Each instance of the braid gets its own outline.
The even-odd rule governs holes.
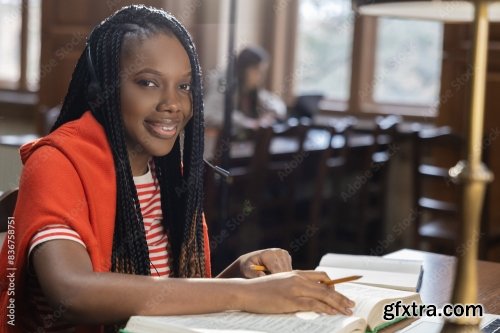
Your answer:
[[[201,82],[201,69],[196,54],[195,47],[188,33],[176,19],[172,18],[174,24],[173,31],[188,52],[193,75],[192,81],[194,87],[201,87],[193,90],[193,120],[185,127],[184,160],[184,165],[185,171],[183,175],[184,181],[188,186],[185,209],[189,213],[185,215],[183,238],[184,242],[179,255],[179,276],[205,276],[204,255],[204,242],[202,220],[203,186],[203,153],[204,149],[203,116],[203,108]],[[201,124],[196,126],[193,124]]]
[[[160,184],[161,204],[164,217],[162,223],[169,236],[172,253],[172,271],[174,276],[185,277],[202,277],[209,274],[205,270],[204,236],[202,215],[203,191],[203,144],[204,132],[201,71],[195,47],[189,34],[181,24],[171,15],[163,11],[148,7],[135,5],[123,8],[105,20],[93,30],[88,39],[88,45],[91,49],[93,63],[101,90],[96,99],[90,102],[87,93],[87,88],[91,80],[88,63],[84,52],[78,61],[58,119],[51,131],[70,121],[80,118],[85,111],[90,110],[105,130],[112,152],[115,166],[117,192],[115,225],[111,263],[111,271],[116,272],[145,275],[150,275],[150,264],[143,219],[129,161],[120,103],[120,66],[122,45],[125,37],[131,35],[147,37],[157,33],[165,33],[175,36],[184,47],[188,55],[192,71],[192,100],[193,116],[186,126],[183,158],[181,162],[180,138],[177,139],[169,155],[154,158],[155,173]]]

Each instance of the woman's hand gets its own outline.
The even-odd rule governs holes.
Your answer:
[[[292,270],[292,260],[290,254],[285,250],[277,248],[270,249],[267,249],[251,252],[241,256],[238,259],[241,276],[245,278],[253,278],[266,275],[267,274],[271,274],[283,272],[288,272]],[[266,266],[266,271],[258,271],[251,268],[254,265]]]
[[[241,256],[227,268],[217,277],[224,277],[222,278],[234,277],[253,278],[263,276],[267,274],[272,274],[282,272],[287,272],[292,270],[292,262],[291,257],[287,251],[277,248],[268,249],[260,250],[248,253]],[[251,268],[252,265],[266,266],[266,271],[258,271]]]
[[[338,314],[351,315],[353,311],[349,310],[354,306],[353,302],[341,294],[335,291],[334,286],[329,286],[320,282],[329,280],[327,273],[316,271],[293,271],[291,272],[283,272],[245,281],[242,306],[244,311],[258,313],[285,313],[301,311],[311,311],[330,314]]]

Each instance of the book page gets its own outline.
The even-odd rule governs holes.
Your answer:
[[[393,259],[374,256],[352,255],[338,254],[328,253],[322,257],[319,266],[325,266],[343,268],[357,269],[390,272],[395,272],[411,274],[419,274],[422,266],[422,261],[418,260],[407,260]]]
[[[335,285],[335,290],[344,295],[352,300],[357,304],[355,306],[352,310],[355,316],[364,318],[368,318],[372,310],[376,304],[385,299],[393,297],[393,292],[399,292],[393,290],[380,288],[370,287],[366,287],[362,285],[356,285],[352,283],[344,283]]]
[[[168,325],[188,328],[194,332],[200,332],[207,333],[216,331],[219,332],[232,332],[247,333],[251,332],[288,333],[303,333],[364,332],[366,327],[366,321],[361,318],[342,316],[325,315],[308,312],[293,314],[265,315],[240,312],[235,311],[213,314],[197,315],[154,317],[132,317],[131,320],[136,319],[145,319],[148,323],[148,327],[152,327],[153,323],[159,327],[165,327]],[[159,329],[154,332],[161,332]]]
[[[417,303],[421,303],[420,296],[416,293],[390,289],[367,286],[351,283],[343,283],[334,286],[336,290],[353,300],[356,304],[353,310],[354,316],[365,318],[370,328],[373,328],[378,326],[385,322],[383,318],[383,310],[384,305],[399,300],[406,304],[412,301]]]
[[[319,266],[315,269],[318,271],[323,271],[327,273],[330,279],[335,279],[355,275],[360,275],[363,277],[353,282],[354,283],[386,288],[396,289],[410,291],[416,291],[420,275],[394,272],[385,272],[369,270],[334,267]]]

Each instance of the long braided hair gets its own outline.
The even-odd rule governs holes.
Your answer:
[[[188,55],[192,71],[192,100],[193,116],[186,126],[183,152],[182,154],[179,136],[170,153],[165,156],[154,158],[155,171],[161,188],[161,206],[164,218],[162,223],[169,236],[173,259],[172,266],[173,276],[182,277],[206,277],[202,213],[203,191],[203,110],[201,72],[196,51],[190,35],[177,19],[164,11],[144,6],[133,5],[122,8],[95,27],[88,38],[87,46],[77,62],[60,114],[51,131],[70,121],[80,118],[85,111],[91,110],[94,116],[104,128],[113,154],[116,173],[117,196],[114,234],[111,263],[111,271],[142,275],[150,275],[150,264],[143,220],[125,142],[125,136],[120,104],[120,68],[121,52],[124,39],[130,37],[146,38],[158,33],[164,33],[176,37],[184,47]],[[89,69],[89,57],[85,55],[89,46],[93,68],[99,84],[97,96],[91,96],[89,86],[94,81]]]

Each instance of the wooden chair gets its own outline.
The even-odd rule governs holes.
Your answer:
[[[245,210],[251,207],[252,213],[245,213],[247,221],[255,221],[260,213],[262,202],[262,192],[265,185],[265,174],[269,156],[268,152],[270,145],[272,133],[271,127],[262,128],[255,130],[250,130],[246,131],[242,141],[232,141],[233,147],[251,142],[254,147],[253,152],[250,159],[242,162],[240,158],[231,158],[229,167],[230,175],[228,179],[229,187],[230,208],[230,215],[240,215]]]
[[[264,177],[265,187],[262,193],[262,207],[259,222],[263,231],[260,246],[269,247],[281,247],[288,249],[294,233],[295,225],[295,204],[298,181],[303,169],[305,161],[310,153],[304,150],[304,145],[309,123],[292,120],[287,123],[273,126]]]
[[[253,243],[258,242],[258,236],[255,232],[250,230],[255,224],[260,211],[261,194],[264,183],[264,174],[267,160],[272,128],[260,128],[256,130],[247,130],[239,131],[237,135],[232,135],[228,142],[223,142],[221,137],[219,137],[213,163],[220,165],[220,160],[223,150],[229,149],[230,153],[229,164],[224,166],[231,173],[228,178],[222,179],[211,170],[206,167],[205,184],[206,188],[205,209],[207,219],[214,241],[218,245],[213,250],[218,261],[214,261],[213,265],[215,270],[224,268],[229,262],[223,260],[231,260],[254,247]],[[224,215],[220,213],[221,182],[226,182],[228,199],[227,204],[227,210]],[[241,150],[250,151],[250,154],[243,153],[240,157]],[[224,239],[220,241],[215,237],[224,235]],[[250,231],[251,235],[244,235]]]
[[[461,220],[462,194],[463,188],[450,180],[448,173],[449,168],[455,165],[465,154],[465,142],[463,138],[455,133],[448,127],[439,128],[420,132],[415,134],[414,179],[414,210],[416,216],[414,246],[420,248],[427,246],[432,251],[455,255],[461,248],[459,231]],[[498,226],[494,227],[489,222],[489,197],[490,187],[487,185],[482,211],[480,229],[478,237],[479,243],[479,258],[485,260],[490,249],[496,246],[500,246],[500,231]],[[488,149],[485,149],[483,154],[486,164],[488,159]]]
[[[461,187],[453,183],[448,175],[448,171],[464,154],[464,139],[451,131],[450,127],[442,127],[435,129],[415,133],[414,158],[414,212],[416,219],[414,226],[414,246],[419,249],[427,246],[430,251],[454,254],[458,241],[458,236],[460,221],[461,193]]]
[[[13,216],[18,194],[18,190],[16,187],[15,189],[9,190],[3,193],[0,197],[0,244],[3,244],[8,228],[8,218]]]
[[[354,154],[348,153],[347,170],[342,186],[341,197],[344,205],[343,210],[345,212],[343,216],[344,222],[337,224],[338,251],[365,254],[369,253],[371,248],[375,246],[377,241],[383,234],[386,212],[385,213],[387,190],[387,183],[390,160],[395,152],[393,145],[397,134],[397,126],[402,118],[390,116],[386,117],[378,117],[375,121],[372,129],[358,129],[354,128],[349,131],[348,141],[350,136],[370,136],[371,144],[365,149]]]
[[[338,189],[338,185],[345,174],[349,151],[347,141],[347,135],[350,124],[339,123],[326,125],[312,125],[308,131],[321,131],[326,138],[327,145],[322,150],[310,151],[300,177],[300,189],[296,201],[297,212],[295,222],[300,237],[296,238],[296,242],[292,244],[291,251],[301,251],[304,268],[311,268],[318,264],[321,254],[336,250],[332,246],[335,242],[335,222],[343,219],[342,205]],[[308,192],[303,189],[310,189]]]
[[[363,196],[362,201],[363,223],[364,225],[359,232],[365,234],[359,234],[357,239],[364,243],[367,242],[366,235],[370,235],[370,239],[373,240],[383,236],[383,231],[386,221],[386,204],[387,200],[389,171],[391,158],[398,152],[398,147],[396,142],[397,134],[397,128],[402,119],[400,116],[389,115],[384,117],[377,117],[375,120],[375,127],[373,135],[373,144],[369,150],[368,158],[369,166],[371,173],[366,184],[362,188]],[[370,226],[373,228],[371,233],[366,232]]]

